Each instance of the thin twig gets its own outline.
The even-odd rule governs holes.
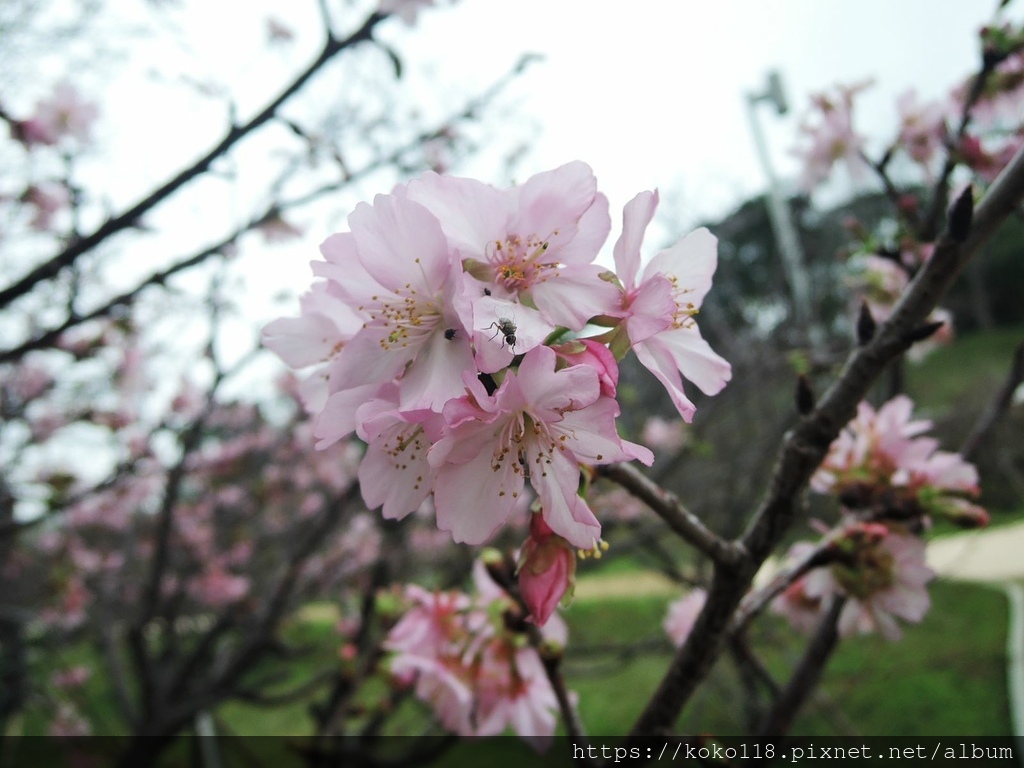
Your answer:
[[[383,168],[399,163],[402,158],[429,141],[441,137],[458,121],[472,119],[534,60],[527,56],[520,59],[507,74],[483,93],[469,101],[463,108],[432,128],[419,134],[387,155],[378,157],[354,171],[344,171],[339,179],[321,185],[291,199],[272,203],[215,243],[152,274],[132,287],[89,311],[70,315],[61,323],[13,347],[0,351],[0,364],[18,360],[29,352],[54,346],[65,332],[84,323],[107,315],[116,308],[131,305],[144,290],[152,286],[165,286],[171,277],[201,264],[217,255],[222,255],[246,233],[256,229],[265,222],[282,213],[306,205],[335,192]]]
[[[192,165],[184,169],[127,210],[108,220],[90,234],[71,243],[63,251],[0,291],[0,308],[30,291],[39,283],[53,277],[111,236],[137,225],[144,215],[189,182],[205,173],[216,160],[228,152],[234,145],[275,116],[279,108],[295,94],[331,59],[346,48],[371,39],[374,28],[384,17],[377,13],[372,13],[361,27],[343,40],[338,40],[329,35],[319,56],[260,112],[245,124],[232,126],[222,140]]]
[[[819,681],[827,662],[837,645],[839,637],[838,622],[846,601],[844,596],[833,594],[811,641],[805,650],[791,678],[762,724],[757,735],[761,738],[778,738],[788,733],[799,710]]]
[[[1020,341],[1016,348],[1012,360],[1010,370],[1004,383],[986,409],[978,418],[960,450],[960,455],[967,461],[971,460],[984,440],[1001,417],[1008,409],[1012,402],[1014,393],[1024,380],[1024,341]]]
[[[706,527],[699,518],[683,506],[676,496],[648,478],[630,464],[613,464],[595,467],[596,473],[614,481],[646,504],[668,524],[671,529],[718,564],[725,567],[733,567],[746,557],[741,545],[725,540]]]
[[[742,632],[747,625],[762,612],[774,598],[803,575],[814,568],[824,564],[830,559],[829,551],[839,530],[824,538],[800,558],[796,558],[778,571],[766,586],[746,594],[734,614],[729,630],[730,634]]]

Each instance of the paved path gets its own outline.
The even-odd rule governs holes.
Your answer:
[[[991,529],[970,531],[936,539],[928,544],[927,559],[930,566],[942,577],[958,580],[1001,584],[1015,580],[1024,580],[1024,522]]]
[[[1024,522],[988,530],[972,531],[941,538],[929,543],[927,551],[928,564],[943,578],[983,583],[1002,588],[1008,597],[1010,616],[1007,641],[1007,671],[1014,736],[1024,736],[1024,586]]]

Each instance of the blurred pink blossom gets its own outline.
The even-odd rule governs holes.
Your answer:
[[[292,42],[295,36],[294,31],[276,17],[271,16],[266,19],[266,29],[268,41],[272,44],[284,44]]]
[[[801,176],[801,186],[808,192],[829,178],[835,164],[840,161],[845,163],[852,177],[856,180],[864,176],[867,166],[862,156],[865,139],[853,129],[853,104],[855,96],[870,86],[871,82],[864,82],[849,86],[836,86],[833,93],[821,93],[812,97],[812,116],[817,118],[816,123],[806,118],[800,129],[806,141],[792,152],[803,161],[804,166]]]
[[[668,420],[658,416],[651,416],[645,422],[641,437],[643,443],[656,450],[662,450],[668,452],[676,452],[687,442],[686,424],[678,419]]]
[[[91,140],[91,128],[98,115],[98,110],[94,103],[84,100],[76,89],[67,82],[62,82],[55,86],[52,95],[39,101],[33,116],[18,125],[18,138],[28,147],[38,144],[47,145],[57,144],[63,137],[70,137],[85,145]]]
[[[219,608],[238,601],[248,593],[250,586],[250,580],[246,577],[232,574],[218,564],[214,563],[207,567],[201,576],[190,581],[190,589],[194,597],[203,604],[215,608]]]
[[[34,230],[44,232],[52,229],[55,217],[70,205],[70,194],[65,186],[55,183],[45,183],[30,186],[25,192],[21,199],[35,210],[29,225]]]
[[[51,675],[50,682],[54,687],[62,689],[78,688],[85,684],[91,676],[92,672],[89,668],[82,665],[77,665],[66,669],[55,672]]]
[[[378,12],[383,15],[395,15],[402,19],[405,24],[411,27],[416,23],[419,13],[425,9],[431,8],[435,6],[435,0],[380,0],[378,8]]]
[[[919,514],[948,515],[959,520],[980,519],[973,510],[965,510],[962,500],[979,494],[977,469],[957,454],[938,450],[938,440],[922,435],[932,427],[930,420],[912,420],[913,401],[901,394],[884,404],[877,412],[866,401],[860,404],[856,415],[831,445],[825,459],[811,480],[811,487],[818,492],[836,494],[847,507],[872,509],[879,514],[903,518]],[[965,512],[971,512],[973,517],[965,517]]]
[[[800,631],[810,631],[816,624],[828,596],[834,594],[845,595],[848,599],[840,614],[838,628],[841,636],[878,632],[891,641],[902,635],[897,619],[918,624],[931,606],[926,586],[935,575],[925,562],[925,544],[920,538],[875,524],[854,523],[848,526],[845,536],[837,539],[834,545],[841,551],[830,566],[814,569],[792,585],[774,601],[773,606],[777,612],[787,617]],[[790,556],[799,554],[794,545]]]
[[[910,89],[897,98],[897,108],[900,119],[898,142],[914,161],[922,165],[927,170],[929,165],[939,151],[943,148],[946,134],[946,110],[943,105],[937,102],[919,103],[915,91]]]
[[[510,727],[541,750],[554,734],[558,704],[538,652],[526,642],[524,636],[508,627],[504,614],[515,609],[511,600],[492,580],[479,560],[474,569],[475,596],[456,592],[428,592],[412,584],[406,587],[406,598],[413,604],[389,634],[384,646],[394,653],[390,662],[391,673],[401,684],[414,685],[417,697],[431,705],[437,719],[449,730],[461,736],[499,735]],[[567,633],[564,622],[554,615],[541,630],[546,641],[564,645]]]
[[[90,724],[76,707],[71,702],[61,701],[58,705],[55,715],[49,726],[49,736],[59,738],[82,737],[91,735],[92,729]]]
[[[706,602],[707,592],[703,589],[694,589],[684,596],[674,601],[669,605],[668,612],[663,623],[664,630],[675,645],[680,646],[685,642]]]

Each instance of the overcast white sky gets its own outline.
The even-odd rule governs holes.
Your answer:
[[[684,220],[717,214],[763,187],[763,174],[755,158],[745,107],[745,93],[762,88],[769,69],[781,71],[793,110],[780,119],[766,106],[760,110],[778,169],[792,176],[796,169],[788,152],[809,93],[834,85],[875,77],[878,85],[864,97],[859,120],[863,130],[885,136],[894,126],[893,101],[900,92],[915,86],[923,97],[941,97],[977,63],[976,29],[990,19],[998,0],[733,0],[727,3],[686,0],[634,0],[628,4],[587,0],[461,0],[452,6],[423,12],[412,30],[393,19],[380,32],[406,61],[406,75],[398,91],[441,115],[501,77],[525,51],[545,56],[511,91],[520,121],[535,127],[532,151],[520,168],[524,175],[577,158],[592,164],[615,210],[640,189],[681,190]],[[182,31],[189,59],[200,70],[203,66],[235,93],[243,117],[263,104],[272,89],[314,56],[321,41],[315,0],[229,2],[225,0],[162,0],[157,10]],[[146,43],[141,61],[115,83],[114,94],[131,107],[125,130],[136,136],[156,136],[164,149],[148,162],[167,166],[203,146],[201,121],[173,112],[163,92],[147,103],[140,76],[167,65],[170,50]],[[298,35],[288,51],[266,51],[264,25],[268,14],[291,26]],[[113,0],[129,18],[153,11],[143,0]],[[485,153],[471,166],[486,180],[496,161]],[[349,24],[361,11],[335,2],[340,22]],[[195,122],[197,147],[190,146],[188,130]],[[220,118],[224,110],[210,103]]]
[[[868,131],[889,133],[895,124],[892,105],[897,94],[914,86],[923,97],[941,97],[978,62],[975,31],[992,16],[997,0],[734,0],[730,2],[696,2],[692,0],[636,0],[627,4],[584,0],[465,0],[451,9],[422,15],[422,23],[399,42],[411,60],[433,61],[437,75],[423,84],[485,83],[526,49],[543,53],[546,58],[521,84],[525,116],[542,121],[531,164],[540,170],[577,157],[591,163],[616,209],[641,188],[682,189],[683,217],[716,214],[763,187],[764,177],[756,160],[745,109],[745,93],[761,89],[770,68],[781,71],[794,110],[783,120],[765,105],[761,112],[778,168],[793,174],[796,168],[788,152],[809,93],[836,84],[876,77],[879,84],[865,97],[859,124]]]

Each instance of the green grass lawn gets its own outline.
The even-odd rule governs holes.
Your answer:
[[[877,636],[846,638],[828,665],[820,690],[797,719],[796,735],[1005,735],[1010,733],[1005,666],[1007,611],[1004,595],[993,589],[949,582],[935,582],[930,589],[933,607],[921,625],[907,627],[903,640],[891,643]],[[577,601],[564,613],[571,629],[565,669],[570,687],[580,695],[579,711],[589,733],[614,736],[628,730],[669,664],[671,649],[661,627],[669,597],[640,595],[610,599]],[[684,731],[737,735],[744,729],[735,669],[728,659],[722,659],[685,711],[678,726]],[[308,701],[267,709],[233,701],[220,707],[216,713],[228,732],[239,735],[302,735],[311,732]],[[278,686],[282,689],[308,678],[335,663],[337,637],[329,621],[304,621],[291,627],[291,637],[317,648],[314,653],[291,664]],[[782,681],[798,657],[801,638],[779,619],[768,614],[753,627],[754,645],[777,680]],[[100,733],[123,733],[101,676],[94,676],[87,686],[87,711]],[[90,652],[79,647],[66,652],[65,662],[86,662]],[[25,733],[44,733],[42,720],[32,716],[25,720]],[[639,652],[628,652],[629,643],[645,643]],[[406,725],[421,724],[417,717],[405,714]],[[616,644],[623,646],[617,654],[608,649]]]
[[[820,690],[800,714],[793,732],[798,735],[1007,735],[1011,729],[1006,689],[1005,652],[1007,613],[1005,598],[996,590],[971,585],[937,581],[930,590],[934,606],[921,625],[907,627],[903,640],[894,643],[872,635],[844,640],[827,668]],[[564,613],[571,630],[565,671],[571,688],[580,695],[579,711],[589,734],[618,735],[628,730],[666,669],[671,650],[661,628],[668,598],[638,596],[604,601],[578,601]],[[744,730],[736,676],[730,661],[723,659],[686,709],[679,725],[683,731],[736,735]],[[232,703],[218,712],[232,731],[239,734],[299,734],[308,732],[309,722],[304,704],[269,711]],[[766,615],[753,634],[756,645],[776,679],[782,682],[798,656],[801,639],[776,617]],[[637,654],[598,652],[610,645],[647,642],[647,649]],[[314,672],[309,662],[303,662],[295,678]],[[332,642],[330,629],[323,627],[323,642]],[[319,631],[307,626],[304,633]]]
[[[821,689],[797,719],[794,735],[1009,735],[1011,728],[1006,688],[1005,649],[1007,625],[1006,599],[998,591],[972,585],[937,581],[930,590],[934,606],[921,625],[908,627],[902,640],[892,643],[875,636],[849,638],[842,643],[826,670]],[[622,662],[606,656],[570,661],[567,670],[572,687],[580,693],[580,713],[590,733],[615,735],[627,731],[669,662],[667,640],[662,652],[650,652]],[[570,645],[593,646],[629,637],[659,640],[666,599],[640,598],[602,602],[590,601],[572,606],[566,615],[572,629]],[[681,730],[729,735],[742,733],[743,721],[732,663],[723,659],[682,716]],[[800,639],[782,621],[767,615],[753,634],[767,665],[780,682],[796,660]]]
[[[936,349],[919,363],[908,363],[906,367],[907,390],[921,407],[938,412],[956,406],[967,393],[979,391],[989,396],[996,392],[1009,373],[1011,359],[1015,348],[1024,338],[1024,328],[999,328],[983,333],[976,333],[957,338],[950,345]]]

